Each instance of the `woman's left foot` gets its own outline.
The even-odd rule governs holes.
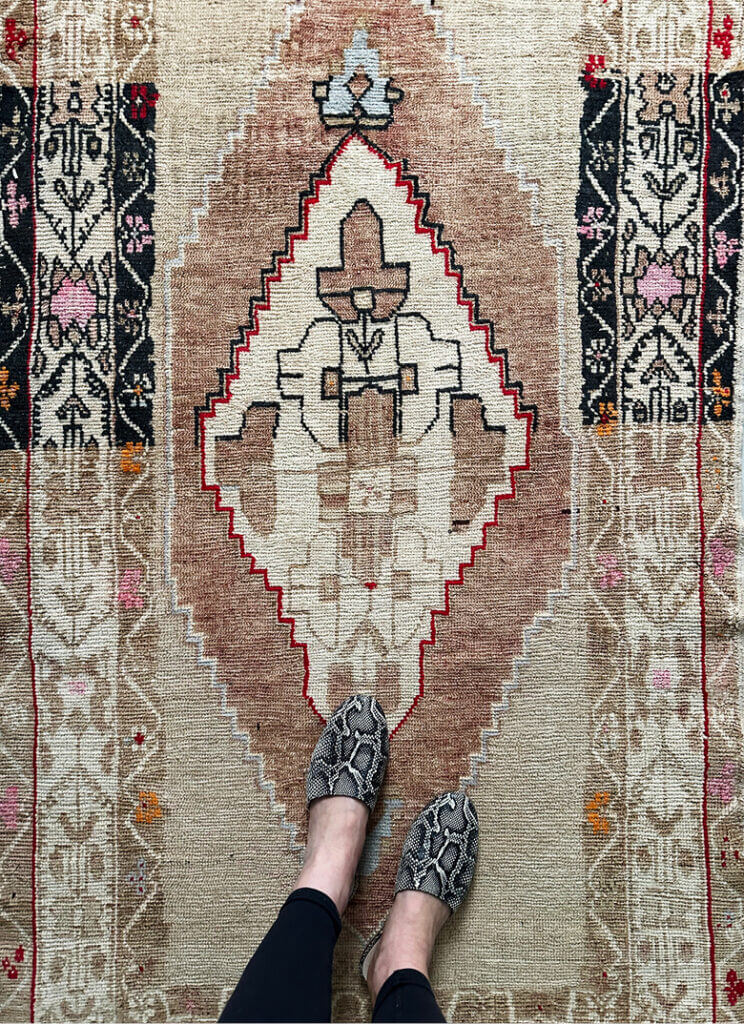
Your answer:
[[[441,901],[454,913],[465,899],[472,881],[477,857],[479,830],[477,813],[473,803],[463,790],[443,793],[431,801],[419,814],[412,824],[404,844],[395,883],[395,893],[411,890],[427,893]]]

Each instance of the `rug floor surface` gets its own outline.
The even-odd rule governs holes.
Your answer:
[[[391,761],[336,954],[334,1019],[370,1019],[357,957],[386,914],[402,842],[415,813],[436,793],[464,786],[479,810],[480,854],[471,896],[441,934],[431,977],[444,1013],[453,1021],[733,1022],[744,1012],[744,873],[741,594],[744,62],[744,8],[728,0],[0,0],[0,556],[0,1021],[182,1021],[215,1019],[298,874],[306,835],[304,772],[326,717],[351,692],[375,693],[391,724]]]

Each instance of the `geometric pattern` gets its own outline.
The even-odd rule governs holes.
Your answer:
[[[446,790],[471,773],[525,635],[560,584],[563,564],[571,555],[570,505],[571,445],[560,418],[557,364],[538,371],[545,354],[532,343],[535,336],[556,340],[555,252],[531,218],[529,200],[484,137],[477,117],[461,120],[467,90],[440,57],[431,31],[415,63],[438,69],[427,81],[406,67],[406,53],[379,56],[380,73],[402,94],[383,138],[320,124],[317,89],[328,48],[321,35],[307,35],[305,21],[294,57],[276,65],[277,81],[262,96],[261,115],[231,155],[191,241],[174,264],[169,283],[170,367],[168,454],[173,476],[167,515],[167,556],[174,601],[209,665],[237,746],[254,762],[291,835],[303,828],[304,813],[295,773],[317,742],[317,722],[357,687],[374,694],[386,708],[394,753],[386,783],[392,816],[351,912],[356,927],[366,935],[384,912],[384,891],[376,880],[394,873],[407,816],[427,802],[436,783]],[[433,142],[400,117],[407,105],[425,119],[444,109],[465,140],[455,168],[443,134]],[[448,743],[431,744],[427,773],[406,771],[410,759],[418,762],[433,726],[457,716],[461,727]],[[523,276],[509,279],[489,270],[495,237],[514,254]],[[533,535],[544,515],[556,522],[536,572]],[[260,677],[245,669],[246,630],[262,659]],[[500,644],[472,625],[484,617],[499,622]],[[301,112],[283,97],[296,95],[298,80],[308,84]],[[550,467],[552,487],[542,487],[538,466]],[[401,48],[414,25],[389,36]],[[480,188],[486,166],[499,188]],[[542,377],[541,393],[520,382]],[[214,583],[220,580],[219,616],[215,616]],[[222,299],[217,310],[207,297],[217,288]],[[349,48],[350,31],[332,52]],[[418,23],[414,7],[400,14]],[[450,188],[453,177],[471,189]],[[277,164],[292,170],[276,179]],[[514,344],[522,354],[514,371]]]
[[[737,321],[735,314],[740,287],[740,240],[742,226],[741,171],[744,148],[744,72],[714,78],[709,87],[710,121],[710,144],[708,181],[706,190],[708,234],[708,264],[703,319],[703,375],[705,383],[705,417],[710,420],[728,421],[734,417],[735,379],[735,356]]]
[[[283,616],[293,622],[293,641],[304,648],[306,669],[303,693],[323,718],[334,708],[325,688],[335,672],[347,673],[352,688],[373,688],[381,673],[398,678],[397,702],[388,694],[387,716],[393,732],[413,710],[423,692],[422,644],[432,637],[433,609],[443,607],[447,587],[483,544],[487,526],[495,524],[499,501],[515,495],[515,472],[528,467],[530,413],[519,412],[517,393],[506,384],[503,358],[490,353],[490,327],[473,321],[471,303],[461,297],[459,278],[431,232],[420,225],[420,205],[413,203],[397,168],[360,136],[351,135],[336,149],[303,212],[306,219],[265,285],[266,300],[254,306],[253,323],[234,350],[234,370],[224,377],[224,393],[199,417],[203,486],[217,494],[216,508],[230,513],[230,530],[255,571],[265,572],[268,586],[279,590]],[[250,438],[257,411],[269,409],[272,422],[268,471],[263,441]],[[342,271],[324,267],[339,245]],[[474,485],[472,458],[481,451],[480,483]],[[336,246],[327,245],[342,212],[352,210],[339,224]],[[467,406],[475,408],[475,431],[465,425]],[[284,309],[308,311],[297,324]],[[297,347],[283,348],[287,337],[302,338]]]
[[[28,424],[28,315],[33,261],[31,243],[32,235],[28,228],[30,218],[31,130],[30,124],[31,98],[29,89],[16,89],[4,84],[0,86],[0,117],[3,127],[0,131],[0,188],[3,215],[0,312],[0,442],[0,448],[23,448],[27,444]]]
[[[582,336],[582,373],[583,377],[582,410],[584,423],[607,422],[617,414],[617,308],[615,290],[609,286],[615,267],[617,239],[617,201],[618,155],[620,148],[620,82],[610,77],[594,84],[584,83],[585,97],[581,123],[581,175],[576,207],[579,242],[578,270],[579,276],[578,302]]]
[[[576,207],[579,239],[579,304],[583,343],[583,378],[582,407],[585,424],[610,424],[619,418],[636,423],[695,422],[697,395],[697,324],[701,317],[705,418],[729,421],[734,411],[735,304],[738,287],[742,147],[744,143],[741,72],[709,80],[707,88],[692,74],[643,72],[633,80],[612,74],[584,76],[581,178]],[[706,202],[707,262],[704,271],[696,257],[702,241],[699,211]],[[701,170],[707,135],[703,123],[706,110],[711,113],[705,181]],[[621,264],[619,296],[612,286],[617,259]]]
[[[151,228],[154,190],[154,118],[157,93],[150,84],[82,87],[76,82],[68,86],[49,84],[38,90],[33,136],[28,93],[2,86],[4,167],[5,260],[8,270],[3,276],[3,328],[2,399],[3,447],[23,447],[29,427],[23,399],[31,390],[33,443],[73,449],[90,445],[152,444],[153,344],[149,329],[150,283],[154,266],[154,236]],[[29,361],[29,313],[32,293],[38,300],[37,341]],[[39,151],[33,167],[34,199],[30,193],[32,143]],[[36,251],[29,244],[34,237],[28,226],[34,214]]]

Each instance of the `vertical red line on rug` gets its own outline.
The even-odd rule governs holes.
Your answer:
[[[701,688],[703,712],[703,761],[702,816],[706,878],[706,902],[710,957],[712,1022],[717,1020],[716,962],[712,899],[712,880],[707,796],[710,764],[709,753],[709,708],[706,661],[706,623],[705,578],[706,537],[703,496],[702,469],[702,442],[704,411],[704,382],[703,349],[704,304],[708,264],[708,231],[707,216],[708,194],[708,170],[710,151],[710,108],[709,93],[714,0],[708,0],[708,12],[705,66],[703,78],[703,120],[704,142],[701,173],[702,185],[701,199],[702,203],[701,285],[699,301],[698,362],[698,409],[696,443],[696,467],[700,546],[699,577],[698,581],[701,636]]]
[[[31,468],[33,437],[33,410],[31,390],[31,362],[36,319],[36,292],[35,281],[37,252],[36,203],[35,177],[36,173],[36,126],[38,87],[38,0],[34,0],[33,13],[32,88],[31,102],[30,171],[32,249],[31,270],[29,286],[29,335],[27,361],[28,412],[28,429],[25,488],[27,596],[28,647],[34,723],[32,762],[31,861],[31,911],[32,957],[29,999],[29,1021],[35,1021],[35,1008],[37,969],[36,861],[37,855],[38,750],[39,732],[39,712],[36,682],[36,669],[33,651],[32,600],[31,571],[31,530],[30,521],[31,499]]]

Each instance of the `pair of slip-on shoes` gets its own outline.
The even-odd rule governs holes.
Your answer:
[[[404,843],[393,892],[415,890],[427,893],[441,900],[454,912],[464,900],[473,877],[478,845],[478,820],[474,805],[463,791],[453,791],[440,794],[421,811],[412,824]],[[326,796],[346,796],[360,800],[372,811],[376,803],[389,759],[389,733],[383,709],[372,696],[354,694],[341,703],[328,720],[311,758],[307,778],[307,803]],[[366,977],[366,964],[378,934],[369,945],[362,959],[362,972]]]

